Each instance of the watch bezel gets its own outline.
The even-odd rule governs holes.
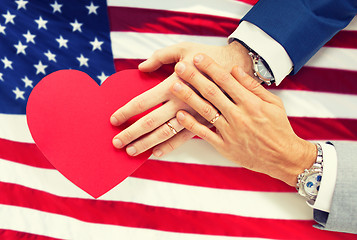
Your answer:
[[[321,176],[322,177],[323,170],[320,168],[311,168],[313,169],[305,170],[304,175],[300,182],[299,187],[299,194],[309,199],[310,200],[315,200],[317,196],[317,194],[311,194],[305,190],[305,186],[307,183],[307,181],[306,180],[313,175]]]

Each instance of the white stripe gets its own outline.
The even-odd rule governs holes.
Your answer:
[[[248,4],[241,2],[233,0],[197,0],[193,1],[189,0],[183,0],[179,1],[173,0],[149,0],[151,1],[143,0],[108,0],[108,6],[130,7],[159,10],[163,10],[183,12],[221,16],[223,17],[240,19],[249,11],[252,6]]]
[[[312,220],[312,209],[307,206],[304,200],[296,193],[286,193],[243,191],[208,188],[148,180],[129,177],[113,189],[99,198],[102,200],[109,200],[131,202],[148,205],[178,209],[230,214],[249,217],[276,219],[287,219]],[[76,197],[92,199],[92,198],[72,184],[56,170],[48,169],[41,169],[3,160],[0,163],[0,181],[17,184],[31,188],[41,190],[55,195],[67,197]]]
[[[122,239],[129,240],[136,240],[140,239],[151,240],[229,240],[235,239],[244,240],[257,240],[261,238],[250,238],[206,235],[192,234],[161,231],[149,229],[128,227],[106,224],[98,224],[85,222],[69,217],[57,214],[47,213],[32,209],[14,206],[4,205],[0,205],[0,216],[8,216],[0,218],[0,229],[7,229],[17,231],[30,233],[54,238],[63,239],[90,240],[99,240],[97,239],[114,240]]]
[[[0,113],[0,138],[1,138],[13,141],[23,142],[34,143],[34,141],[31,135],[27,124],[27,120],[25,115],[21,114],[13,114],[15,115],[9,114],[4,114]]]
[[[287,112],[287,115],[291,117],[303,117],[326,118],[338,118],[357,119],[357,95],[340,94],[304,91],[296,90],[271,90],[271,92],[277,95],[282,99]]]
[[[196,36],[194,35],[169,34],[149,33],[122,32],[111,32],[112,48],[113,54],[115,59],[145,59],[150,57],[155,50],[171,45],[186,41],[219,46],[227,45],[227,38],[223,37]],[[357,49],[347,49],[341,48],[323,47],[318,52],[306,65],[313,67],[331,68],[348,70],[357,71]]]

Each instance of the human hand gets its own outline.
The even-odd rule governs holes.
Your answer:
[[[240,68],[234,67],[231,73],[226,71],[205,54],[199,54],[194,57],[194,66],[184,61],[176,64],[175,71],[179,77],[185,81],[177,80],[172,86],[171,90],[176,96],[189,105],[203,117],[216,127],[216,133],[197,121],[191,114],[183,110],[178,112],[176,116],[180,124],[212,145],[222,155],[248,169],[266,174],[283,181],[292,186],[296,186],[298,174],[311,167],[317,157],[317,151],[315,145],[298,137],[294,132],[289,122],[281,99],[268,91]],[[204,97],[200,96],[184,83],[192,85]],[[204,77],[209,76],[215,83]]]
[[[122,124],[132,117],[142,113],[149,109],[162,103],[163,105],[143,117],[114,137],[113,144],[116,148],[121,148],[126,147],[127,153],[134,156],[139,154],[155,146],[153,153],[157,158],[170,152],[195,135],[182,127],[177,121],[175,117],[177,111],[183,109],[195,115],[191,107],[181,101],[181,100],[171,93],[170,88],[173,82],[179,80],[175,72],[173,74],[157,86],[138,96],[116,111],[112,116],[110,120],[113,126],[118,126]],[[192,59],[194,55],[199,52],[203,52],[210,56],[227,69],[228,72],[234,65],[238,64],[252,75],[252,62],[246,49],[237,42],[234,42],[226,46],[213,46],[186,42],[171,46],[158,50],[148,59],[139,65],[139,69],[144,72],[151,72],[156,70],[164,64],[168,64],[184,60],[193,66]],[[195,117],[203,123],[205,120],[198,115]],[[166,124],[168,121],[171,125],[171,127]]]

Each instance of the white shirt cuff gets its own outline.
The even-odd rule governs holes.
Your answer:
[[[237,29],[229,36],[229,42],[231,42],[235,39],[238,39],[243,42],[261,56],[268,64],[273,73],[277,85],[279,85],[284,78],[292,71],[293,64],[289,56],[285,50],[280,44],[258,27],[251,23],[246,21],[242,21],[239,25]]]
[[[322,148],[323,156],[323,173],[322,177],[319,191],[314,205],[307,204],[315,209],[321,210],[322,211],[329,212],[332,201],[336,180],[337,172],[337,156],[336,151],[334,146],[329,144],[324,143],[320,143]]]

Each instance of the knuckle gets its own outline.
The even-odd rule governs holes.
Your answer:
[[[155,123],[156,122],[154,118],[147,118],[143,120],[142,127],[145,129],[150,129],[154,127]]]
[[[135,145],[136,145],[135,148],[136,148],[138,152],[142,152],[150,148],[150,146],[147,141],[141,140],[142,141],[138,141]]]
[[[211,107],[207,105],[203,106],[202,110],[202,114],[206,117],[210,117],[211,116],[213,111]]]
[[[196,72],[195,71],[191,71],[188,76],[188,81],[191,82],[195,80],[196,76]]]
[[[165,139],[169,138],[171,135],[172,134],[170,130],[166,127],[164,127],[161,131],[161,136]]]
[[[209,97],[213,97],[217,95],[217,90],[214,86],[210,85],[204,90],[204,96]]]
[[[137,99],[134,101],[134,106],[140,111],[144,111],[145,109],[145,105],[146,107],[145,101],[142,99]]]
[[[133,138],[132,133],[131,135],[130,131],[126,131],[122,132],[122,135],[124,143],[127,144],[131,142]]]
[[[247,89],[254,92],[255,90],[261,86],[255,79],[251,78],[250,80],[249,78],[247,85]]]
[[[192,91],[188,91],[184,94],[183,98],[185,102],[188,102],[192,99],[193,93]]]
[[[218,83],[222,83],[222,84],[227,82],[231,79],[231,75],[230,74],[226,72],[221,72],[223,73],[220,73],[216,80]]]
[[[167,147],[170,152],[174,150],[175,148],[175,146],[171,143],[173,142],[168,141],[167,143]]]

